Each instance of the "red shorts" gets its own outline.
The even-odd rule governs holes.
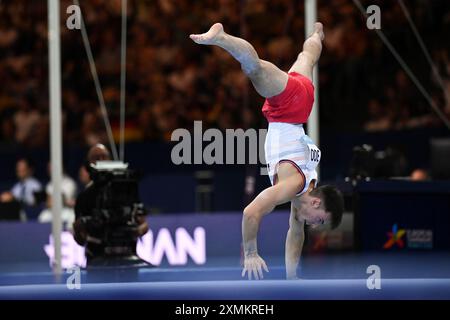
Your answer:
[[[283,92],[273,97],[266,99],[262,109],[264,115],[269,122],[301,123],[306,123],[313,107],[314,99],[314,86],[310,79],[296,72],[290,72],[287,85]]]

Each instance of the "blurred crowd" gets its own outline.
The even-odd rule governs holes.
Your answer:
[[[14,185],[8,190],[1,190],[0,195],[0,219],[11,219],[24,221],[31,220],[36,220],[43,223],[52,222],[52,214],[51,210],[53,201],[52,202],[53,185],[51,180],[45,185],[33,175],[35,170],[33,159],[26,157],[19,157],[16,163],[15,170],[17,179]],[[79,171],[78,182],[64,172],[62,178],[60,188],[63,196],[61,218],[70,228],[75,219],[75,215],[74,210],[78,189],[83,190],[90,182],[90,177],[85,166],[81,166]],[[48,173],[51,174],[51,166],[49,162],[48,167]]]
[[[205,0],[199,1],[177,0],[129,0],[128,13],[127,58],[126,140],[169,140],[173,129],[193,127],[193,120],[203,120],[203,127],[236,128],[265,127],[265,122],[260,111],[263,101],[255,92],[232,57],[219,48],[197,46],[188,38],[189,34],[205,32],[215,22],[222,22],[227,32],[244,38],[253,44],[261,58],[272,62],[287,71],[300,51],[304,38],[304,0]],[[441,126],[442,122],[436,117],[429,105],[373,30],[367,29],[365,20],[351,0],[320,0],[318,18],[325,26],[325,45],[320,64],[320,115],[322,128],[376,131]],[[3,83],[0,89],[0,145],[18,145],[36,147],[48,145],[49,125],[47,11],[46,1],[3,0],[0,4],[0,77]],[[63,141],[84,146],[107,142],[106,133],[80,31],[66,28],[67,8],[73,2],[65,0],[61,2]],[[119,136],[121,0],[91,0],[80,2],[115,138]],[[412,69],[439,108],[449,117],[450,105],[431,70],[396,0],[379,1],[382,30]],[[424,40],[446,88],[450,93],[450,66],[448,40],[450,17],[447,0],[422,1],[414,0],[407,2],[412,18]],[[366,7],[372,3],[362,1]]]

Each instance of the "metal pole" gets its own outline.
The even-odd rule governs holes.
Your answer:
[[[59,0],[48,0],[48,28],[49,32],[48,36],[49,40],[49,82],[50,104],[50,122],[51,164],[51,176],[53,189],[52,200],[52,233],[54,244],[54,263],[53,270],[56,275],[62,274],[61,255],[61,239],[62,223],[61,219],[62,205],[61,183],[62,179],[62,145],[61,138],[62,134],[61,111],[61,67],[60,44],[60,21]]]
[[[126,70],[127,36],[127,0],[122,0],[122,21],[121,44],[121,78],[120,101],[120,151],[119,159],[124,162],[124,143],[125,121],[125,110],[126,88]]]
[[[319,133],[319,96],[318,73],[318,62],[313,70],[313,83],[315,90],[315,100],[312,111],[308,120],[308,134],[318,147],[320,146]],[[314,24],[317,20],[317,0],[305,0],[305,39],[309,37],[313,33],[314,29]],[[320,167],[318,166],[316,170],[320,177]]]

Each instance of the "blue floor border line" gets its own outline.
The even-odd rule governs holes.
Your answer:
[[[68,289],[66,284],[6,286],[0,287],[0,300],[36,300],[45,299],[77,300],[82,299],[97,300],[125,300],[129,299],[134,300],[234,300],[332,300],[336,299],[371,300],[393,300],[397,299],[406,300],[446,300],[450,299],[450,279],[381,279],[381,289],[368,289],[366,279],[325,279],[321,280],[290,280],[230,281],[188,281],[174,282],[82,284],[80,289]]]

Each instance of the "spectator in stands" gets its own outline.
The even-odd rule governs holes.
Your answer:
[[[19,102],[19,110],[15,113],[14,118],[14,122],[16,130],[16,141],[26,145],[30,145],[35,137],[39,124],[42,119],[40,114],[32,105],[33,101],[29,99],[25,99]]]
[[[62,221],[66,223],[69,228],[71,228],[75,218],[74,208],[77,191],[77,187],[75,181],[64,172],[61,183],[61,190],[63,198],[63,208],[61,213],[61,217]],[[52,201],[53,185],[51,180],[46,187],[46,208],[39,214],[38,221],[42,223],[47,223],[52,221]],[[51,166],[49,163],[48,168],[49,175],[51,176]]]
[[[31,160],[24,158],[20,158],[16,164],[16,174],[19,181],[15,184],[11,190],[3,193],[0,196],[0,202],[12,202],[14,201],[19,202],[23,210],[21,214],[21,219],[25,220],[28,218],[34,218],[34,210],[41,200],[40,197],[42,190],[42,185],[37,179],[33,177],[33,171],[34,169]]]
[[[263,101],[250,90],[238,64],[217,49],[198,55],[193,46],[186,44],[185,35],[203,25],[208,25],[217,20],[225,22],[233,33],[240,33],[252,43],[265,59],[274,60],[284,69],[289,61],[293,61],[303,36],[298,31],[305,27],[304,16],[291,13],[304,10],[304,3],[281,0],[263,1],[215,1],[192,3],[186,0],[178,0],[175,6],[173,1],[129,1],[127,56],[127,127],[142,120],[141,133],[136,139],[169,140],[173,128],[191,128],[194,120],[203,119],[205,127],[257,127],[263,120],[257,107]],[[320,68],[321,126],[328,128],[346,128],[369,131],[400,130],[421,127],[437,127],[443,122],[429,117],[433,113],[416,88],[404,73],[387,48],[372,30],[366,28],[357,7],[350,2],[331,0],[318,13],[325,26],[329,26]],[[13,132],[15,141],[8,141],[8,146],[16,142],[25,147],[39,147],[47,143],[48,114],[47,79],[47,56],[46,4],[41,1],[2,1],[0,17],[0,77],[5,85],[0,93],[0,112],[7,106],[12,106],[12,114],[0,113],[1,140],[10,140]],[[62,30],[63,57],[62,78],[67,94],[63,91],[63,110],[65,114],[64,137],[66,142],[90,146],[107,141],[103,122],[100,115],[95,90],[79,32],[70,32],[67,28]],[[118,102],[120,53],[120,3],[116,1],[99,0],[83,2],[82,9],[91,45],[97,56],[97,66],[115,135],[119,116]],[[436,105],[450,115],[450,95],[444,93],[414,40],[407,21],[396,5],[389,5],[390,1],[379,1],[383,5],[383,30],[400,53],[408,53],[407,60],[417,62],[413,70],[430,93],[437,92]],[[450,84],[450,63],[448,47],[434,40],[445,38],[450,21],[445,0],[416,2],[410,13],[427,45],[448,92]],[[242,110],[247,110],[246,118],[253,122],[242,124]],[[428,12],[430,19],[424,19],[420,12]],[[64,0],[61,6],[67,6],[72,2]],[[265,27],[268,20],[272,21],[270,29]],[[360,81],[362,75],[366,75],[366,81]],[[169,27],[166,21],[175,21]],[[222,116],[224,108],[228,115]]]
[[[32,161],[26,158],[22,158],[17,161],[16,166],[16,174],[19,181],[14,185],[10,192],[5,192],[0,195],[1,202],[7,202],[15,200],[23,204],[28,206],[32,206],[37,204],[35,197],[35,193],[42,191],[42,185],[37,179],[33,177],[33,166]]]

